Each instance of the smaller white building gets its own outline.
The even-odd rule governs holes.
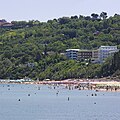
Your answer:
[[[80,49],[67,49],[66,51],[66,55],[68,59],[71,59],[76,60],[78,55],[78,51],[79,53]]]

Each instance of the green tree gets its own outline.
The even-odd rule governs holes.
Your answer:
[[[107,18],[107,13],[106,12],[102,12],[100,15],[100,16],[103,20]]]

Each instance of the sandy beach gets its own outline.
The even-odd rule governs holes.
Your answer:
[[[65,80],[62,80],[58,81],[54,80],[50,80],[36,81],[30,81],[18,82],[14,80],[15,81],[11,80],[12,81],[5,80],[0,82],[2,83],[6,83],[4,84],[8,83],[21,84],[42,84],[46,85],[48,84],[52,86],[57,86],[61,85],[66,86],[69,90],[73,89],[84,90],[96,90],[97,92],[100,91],[109,91],[113,92],[117,91],[117,92],[119,91],[120,93],[120,82],[118,81],[113,80],[101,79],[69,79]]]

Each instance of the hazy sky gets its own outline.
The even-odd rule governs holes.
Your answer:
[[[29,20],[33,20],[46,21],[51,19],[58,18],[65,16],[79,15],[85,15],[83,16],[91,15],[91,13],[95,13],[99,14],[103,11],[108,13],[108,16],[113,16],[115,13],[120,14],[120,0],[0,0],[0,19],[5,19],[10,22],[10,21],[15,20],[24,20],[28,21]]]

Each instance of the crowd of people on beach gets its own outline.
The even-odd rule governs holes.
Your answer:
[[[63,85],[70,90],[76,89],[81,90],[89,90],[104,91],[120,91],[120,82],[118,81],[110,81],[94,80],[89,80],[88,82],[88,79],[82,80],[73,80],[69,79],[71,80],[65,80],[57,81],[53,80],[45,81],[47,80],[41,81],[37,81],[21,82],[13,82],[9,81],[11,82],[5,81],[0,82],[3,83],[10,83],[25,84],[42,84],[47,85],[45,84],[56,86]],[[38,89],[40,89],[39,87]]]

